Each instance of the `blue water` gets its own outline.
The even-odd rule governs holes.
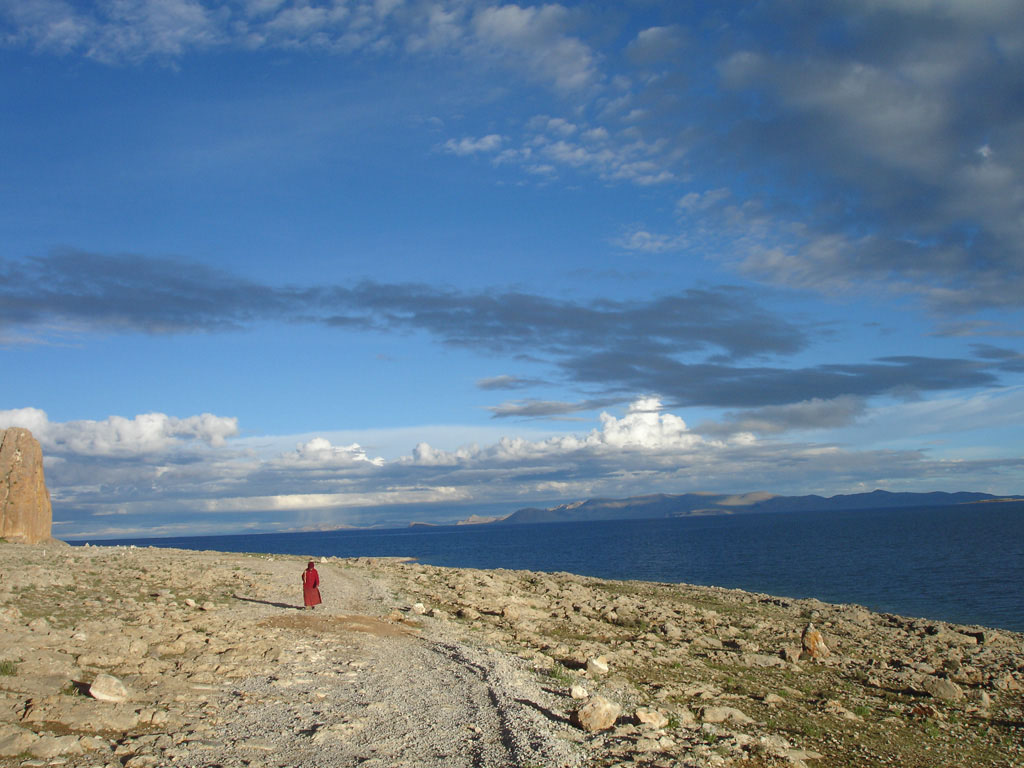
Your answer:
[[[118,540],[96,543],[315,556],[407,556],[438,566],[564,571],[604,578],[714,585],[790,597],[815,597],[827,602],[856,603],[876,611],[1024,631],[1024,501],[910,509],[829,512],[807,512],[628,521],[334,531],[330,532]]]

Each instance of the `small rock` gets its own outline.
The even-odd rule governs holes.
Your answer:
[[[921,684],[921,687],[930,695],[935,698],[944,700],[955,701],[962,699],[964,694],[961,688],[955,683],[946,679],[934,677],[926,677]]]
[[[609,666],[607,658],[604,656],[599,656],[588,659],[586,665],[586,669],[588,673],[598,675],[606,675],[609,671]]]
[[[576,700],[583,700],[589,697],[589,691],[583,686],[575,683],[570,690],[570,696]]]
[[[664,729],[668,724],[668,718],[658,710],[647,708],[639,708],[635,711],[635,715],[640,724],[648,725],[655,729]]]
[[[599,695],[595,695],[572,714],[572,722],[584,730],[590,732],[596,732],[610,728],[614,725],[621,711],[621,706]]]
[[[702,710],[701,717],[705,723],[722,723],[731,722],[737,725],[743,725],[753,722],[753,719],[741,711],[735,708],[724,706],[719,706],[715,707],[706,707]]]
[[[427,609],[423,603],[417,602],[411,606],[411,612],[417,615],[421,615],[425,614]]]
[[[826,658],[832,654],[825,643],[824,638],[820,631],[816,629],[812,623],[809,623],[803,632],[801,638],[803,651],[800,658],[818,659]]]
[[[74,735],[60,736],[44,735],[30,745],[27,750],[32,756],[43,758],[51,758],[67,754],[82,754],[83,750],[78,737]]]
[[[117,678],[109,674],[101,673],[94,680],[89,689],[89,694],[95,699],[103,701],[116,702],[125,701],[128,697],[128,691],[124,684]]]
[[[801,649],[793,646],[789,646],[782,649],[779,653],[781,659],[787,662],[794,663],[799,660],[801,655]]]
[[[0,757],[13,757],[21,754],[27,751],[32,744],[37,741],[39,737],[31,731],[14,726],[10,726],[9,730],[5,727],[0,734]]]
[[[686,729],[693,729],[697,727],[697,721],[692,711],[685,707],[679,707],[675,712],[675,716],[679,723],[679,727]]]
[[[476,620],[480,618],[480,613],[474,609],[469,607],[463,607],[458,610],[457,614],[460,618],[471,621]]]
[[[205,611],[211,611],[215,609],[215,604],[210,601],[206,601],[200,605],[200,610]]]
[[[1011,673],[1007,673],[1003,676],[995,679],[992,682],[993,687],[997,690],[1002,691],[1017,691],[1021,690],[1021,684],[1015,679]]]

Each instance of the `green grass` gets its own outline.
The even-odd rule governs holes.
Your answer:
[[[17,663],[11,660],[2,660],[0,663],[0,676],[13,676],[17,674]]]
[[[559,664],[556,664],[545,672],[549,678],[553,679],[566,686],[570,686],[574,680],[573,676],[564,667]]]

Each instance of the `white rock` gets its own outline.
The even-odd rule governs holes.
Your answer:
[[[27,750],[32,756],[43,758],[51,758],[67,754],[82,754],[83,750],[78,736],[70,735],[60,737],[48,735],[44,735],[30,745]]]
[[[930,695],[935,698],[945,700],[956,701],[962,699],[964,695],[962,690],[957,684],[945,679],[933,677],[926,677],[922,683],[922,688]]]
[[[13,757],[21,754],[27,751],[32,744],[37,741],[39,737],[31,731],[14,726],[10,726],[9,730],[6,726],[0,733],[0,756],[5,757]]]
[[[117,678],[108,674],[100,673],[89,687],[89,694],[95,699],[103,701],[116,702],[125,701],[129,696],[128,691],[124,684]]]
[[[411,612],[417,615],[422,615],[426,613],[426,608],[423,603],[417,602],[411,606]]]
[[[588,659],[586,666],[587,672],[591,674],[604,675],[608,674],[609,670],[609,664],[607,659],[604,655]]]
[[[592,697],[577,710],[573,712],[572,721],[581,728],[589,732],[595,732],[611,728],[615,723],[621,711],[621,706],[599,695]]]
[[[720,723],[731,722],[738,725],[742,725],[753,722],[751,718],[741,711],[735,708],[724,706],[717,707],[705,707],[702,711],[701,718],[706,723]]]
[[[668,724],[668,718],[662,713],[656,709],[644,708],[638,708],[635,712],[635,716],[640,723],[651,726],[656,729],[660,729],[665,728]]]
[[[570,696],[576,700],[583,700],[589,697],[589,691],[583,686],[575,683],[570,690]]]

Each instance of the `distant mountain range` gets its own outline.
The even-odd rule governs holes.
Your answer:
[[[546,508],[524,508],[488,524],[495,525],[530,523],[662,518],[710,515],[815,511],[861,510],[931,506],[948,506],[967,503],[994,502],[1005,500],[1024,501],[1022,496],[998,497],[987,493],[965,492],[950,493],[942,492],[916,493],[877,490],[867,493],[823,497],[818,495],[796,496],[781,496],[764,493],[729,495],[695,493],[678,495],[659,494],[618,499],[592,499]]]

